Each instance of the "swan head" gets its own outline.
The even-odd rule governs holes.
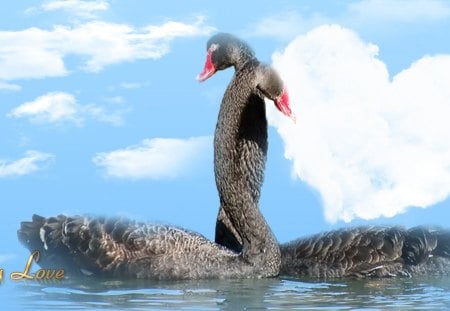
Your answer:
[[[197,77],[198,82],[202,82],[214,75],[217,71],[226,69],[232,66],[239,68],[243,65],[252,60],[256,60],[255,53],[247,43],[240,39],[230,34],[224,33],[218,33],[210,38],[207,43],[207,54],[204,69]],[[260,91],[268,98],[274,102],[277,109],[285,115],[289,117],[295,122],[295,116],[292,111],[289,102],[289,98],[287,90],[277,72],[268,66],[260,65],[255,68],[256,74],[255,84]]]
[[[223,70],[232,66],[237,67],[245,63],[250,59],[254,59],[255,55],[253,51],[247,43],[230,34],[224,33],[218,33],[209,39],[207,43],[207,53],[205,65],[203,70],[197,77],[198,82],[203,82],[220,70]]]

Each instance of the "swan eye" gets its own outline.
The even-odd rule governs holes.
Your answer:
[[[213,52],[217,50],[219,47],[219,45],[215,43],[214,43],[209,47],[209,51]]]

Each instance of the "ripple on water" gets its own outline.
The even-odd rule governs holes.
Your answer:
[[[192,310],[204,311],[209,310],[383,310],[389,309],[402,310],[450,310],[450,278],[424,279],[411,279],[345,280],[321,282],[312,280],[274,279],[250,280],[216,280],[173,282],[123,281],[66,280],[59,284],[44,284],[34,283],[22,284],[15,287],[14,294],[20,301],[21,307],[34,310],[124,310]]]

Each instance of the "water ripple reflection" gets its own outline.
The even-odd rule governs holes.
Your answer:
[[[48,284],[30,283],[17,286],[13,294],[19,299],[21,307],[34,310],[201,310],[348,310],[386,310],[390,309],[401,310],[450,310],[450,278],[446,278],[418,279],[345,280],[322,282],[312,280],[274,279],[252,280],[214,280],[171,282],[129,281],[108,281],[66,280],[60,284]]]

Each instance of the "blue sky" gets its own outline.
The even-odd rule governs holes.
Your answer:
[[[33,213],[49,216],[61,213],[123,215],[135,218],[174,224],[197,231],[212,239],[218,206],[213,174],[212,137],[222,95],[232,74],[231,70],[219,73],[200,85],[194,78],[204,66],[206,40],[217,31],[230,32],[248,41],[263,62],[274,63],[289,87],[292,105],[298,120],[296,125],[275,112],[269,102],[269,155],[260,206],[280,242],[324,230],[359,224],[399,224],[407,226],[432,223],[447,226],[450,215],[450,144],[448,140],[450,103],[450,39],[450,4],[446,1],[399,1],[377,0],[349,1],[260,1],[257,6],[240,1],[213,4],[208,1],[105,1],[10,1],[2,4],[0,23],[0,195],[2,238],[0,264],[11,264],[25,253],[15,234],[21,220],[29,219]]]

